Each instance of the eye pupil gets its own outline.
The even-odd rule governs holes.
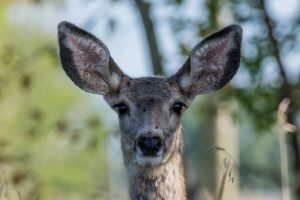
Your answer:
[[[181,103],[175,103],[173,106],[173,111],[178,114],[181,114],[182,112],[183,106],[185,106]]]
[[[128,113],[129,109],[128,106],[123,103],[118,103],[120,104],[116,104],[114,107],[120,115],[124,115],[124,114]]]

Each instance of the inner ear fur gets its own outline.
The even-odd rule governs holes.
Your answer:
[[[124,74],[113,60],[108,49],[101,40],[100,40],[93,35],[68,22],[61,22],[58,26],[59,50],[61,63],[64,70],[71,80],[80,88],[88,92],[104,95],[108,95],[114,92],[117,92],[120,86],[122,80],[125,75]]]
[[[212,93],[225,86],[234,76],[238,69],[240,61],[240,54],[242,34],[242,28],[238,25],[231,25],[209,36],[193,48],[189,57],[181,69],[174,75],[171,78],[176,80],[179,87],[183,93],[191,98],[200,94]]]

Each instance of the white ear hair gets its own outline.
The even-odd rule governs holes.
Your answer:
[[[236,72],[239,66],[240,58],[240,52],[242,33],[241,27],[237,25],[231,25],[207,37],[200,43],[194,47],[189,58],[182,68],[173,76],[176,80],[181,90],[190,98],[200,94],[204,94],[213,92],[221,88],[229,82]]]
[[[79,69],[90,68],[96,66],[102,67],[109,64],[109,51],[99,44],[98,44],[91,40],[89,40],[85,38],[81,38],[75,35],[71,35],[66,38],[65,42],[67,47],[72,50],[73,54],[73,58],[75,63],[79,68]]]
[[[117,73],[113,72],[110,77],[110,84],[112,88],[116,88],[120,86],[119,85],[121,84],[121,78]]]

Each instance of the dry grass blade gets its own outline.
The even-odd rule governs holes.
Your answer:
[[[18,192],[11,186],[9,184],[5,175],[5,172],[0,169],[0,200],[20,200],[20,196]]]
[[[207,149],[206,153],[212,151],[220,152],[226,156],[223,158],[223,162],[222,166],[223,170],[220,184],[219,188],[217,192],[216,191],[217,195],[213,198],[217,200],[222,200],[223,198],[224,193],[226,184],[226,182],[229,182],[233,184],[235,181],[235,179],[233,171],[238,167],[234,159],[225,148],[217,146],[213,146]]]
[[[227,178],[229,173],[231,173],[230,164],[230,159],[228,162],[226,158],[225,157],[224,166],[225,170],[222,177],[221,182],[220,188],[218,193],[217,200],[222,200],[224,192],[226,181]]]
[[[0,200],[6,200],[7,196],[8,196],[7,185],[7,181],[5,177],[3,172],[2,171],[1,169],[0,174]]]

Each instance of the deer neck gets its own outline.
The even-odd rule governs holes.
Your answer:
[[[168,161],[161,166],[154,168],[141,168],[137,166],[130,165],[127,167],[128,171],[129,179],[129,191],[131,200],[138,200],[142,199],[147,200],[186,200],[185,186],[185,182],[183,165],[182,158],[182,137],[180,131],[176,147],[179,150],[175,150],[173,154],[170,157]]]

